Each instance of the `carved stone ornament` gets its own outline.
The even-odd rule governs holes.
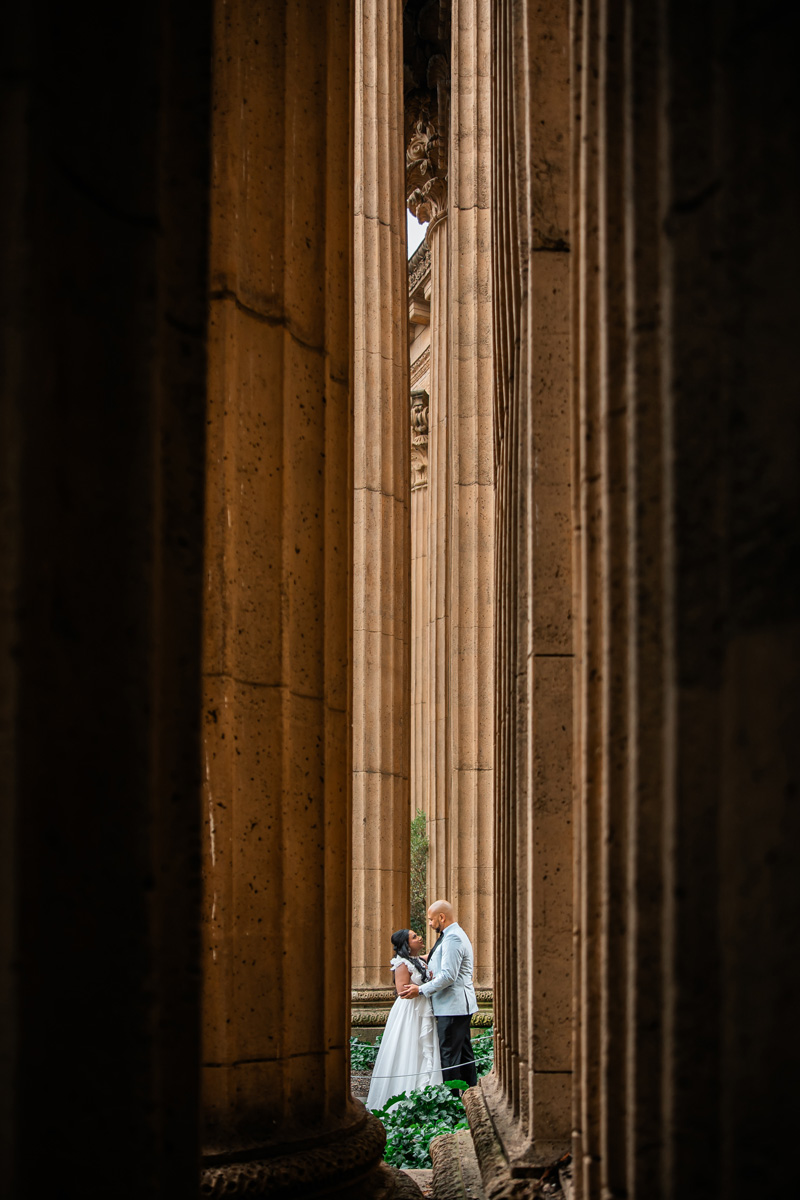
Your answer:
[[[439,132],[428,108],[422,107],[408,143],[406,156],[407,174],[407,206],[420,222],[431,222],[446,212],[447,202],[447,169],[446,140]]]
[[[418,388],[411,391],[411,426],[412,430],[411,445],[411,456],[412,490],[427,484],[429,426],[429,395],[424,389]]]
[[[393,1003],[396,997],[396,990],[393,986],[379,989],[354,989],[351,993],[351,1001],[355,1004],[363,1004],[372,1002],[385,1003]]]
[[[408,291],[410,297],[431,271],[430,249],[424,240],[414,253],[409,261],[409,276]]]
[[[351,1026],[356,1027],[369,1027],[386,1025],[391,1009],[370,1009],[368,1010],[351,1010]]]

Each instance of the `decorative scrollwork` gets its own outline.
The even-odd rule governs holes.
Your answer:
[[[373,1010],[351,1011],[351,1026],[357,1027],[385,1025],[389,1014],[389,1010],[371,1009]]]

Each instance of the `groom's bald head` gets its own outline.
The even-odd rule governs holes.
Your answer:
[[[438,934],[450,924],[454,922],[454,914],[452,906],[447,900],[438,900],[433,902],[427,911],[428,923],[431,929]]]

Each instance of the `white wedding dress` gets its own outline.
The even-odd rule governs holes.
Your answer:
[[[431,1001],[427,996],[420,995],[411,999],[396,998],[389,1015],[376,1059],[366,1105],[369,1110],[381,1110],[392,1097],[420,1089],[430,1084],[442,1082],[439,1042]],[[410,969],[412,983],[418,985],[425,982],[419,970],[403,957],[392,958],[391,965],[393,972],[401,963]]]

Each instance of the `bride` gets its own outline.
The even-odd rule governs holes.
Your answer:
[[[430,999],[422,994],[411,999],[397,998],[389,1014],[375,1063],[366,1105],[369,1110],[382,1110],[392,1097],[423,1088],[429,1084],[442,1082],[439,1042]],[[397,992],[411,983],[419,985],[427,979],[427,965],[421,955],[425,940],[411,929],[402,929],[393,934],[391,940],[396,953],[391,962]]]

